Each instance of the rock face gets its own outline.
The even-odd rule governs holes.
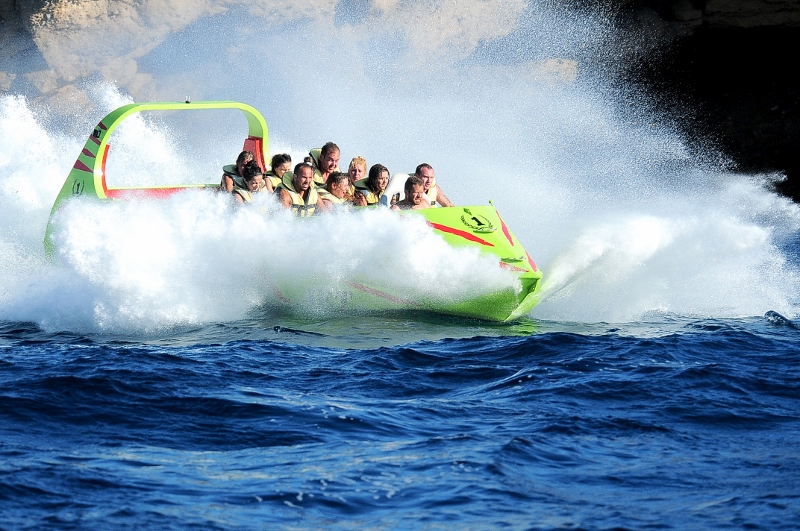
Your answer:
[[[779,191],[800,202],[800,84],[794,71],[797,63],[792,57],[800,38],[800,2],[776,0],[709,0],[705,2],[682,0],[665,7],[662,3],[652,2],[652,7],[630,3],[620,6],[620,16],[624,19],[626,11],[639,12],[643,10],[658,14],[662,28],[662,41],[640,59],[635,70],[626,73],[628,80],[646,86],[660,108],[669,114],[686,118],[680,125],[689,142],[714,144],[734,160],[738,170],[746,172],[778,172],[786,175],[786,180],[776,186]]]
[[[195,0],[191,2],[176,0],[0,0],[0,23],[32,40],[39,59],[39,69],[22,68],[24,76],[16,78],[16,83],[34,94],[52,94],[60,87],[97,74],[123,88],[134,97],[146,97],[152,82],[150,75],[139,70],[139,60],[164,42],[166,38],[201,18],[222,14],[231,9],[247,12],[261,26],[267,30],[273,24],[307,20],[322,20],[338,25],[351,18],[358,20],[357,12],[388,19],[394,26],[387,29],[414,29],[406,32],[411,45],[425,53],[435,53],[440,49],[462,48],[471,51],[483,39],[490,40],[507,34],[526,5],[525,0],[487,0],[461,5],[449,3],[432,10],[428,6],[396,0],[343,0]],[[491,18],[496,24],[483,24],[483,33],[475,34],[476,23]],[[8,70],[0,53],[0,71]]]
[[[780,189],[800,200],[800,166],[797,153],[800,91],[794,78],[792,57],[800,34],[800,3],[796,0],[606,0],[602,9],[618,28],[617,50],[629,56],[608,63],[609,71],[622,65],[635,65],[618,74],[627,82],[646,86],[664,110],[681,116],[688,114],[673,107],[676,101],[688,102],[694,111],[684,125],[686,137],[692,142],[712,139],[738,163],[741,170],[786,172],[788,179]],[[334,24],[371,15],[392,17],[391,25],[410,25],[409,38],[412,46],[460,46],[466,49],[502,36],[526,8],[525,0],[485,0],[473,3],[442,3],[433,15],[421,3],[392,0],[201,0],[188,2],[176,0],[0,0],[0,92],[17,91],[65,113],[85,110],[90,100],[79,87],[81,81],[96,75],[112,81],[139,100],[153,93],[154,81],[148,72],[141,71],[139,61],[170,36],[202,17],[217,15],[233,7],[246,10],[263,21],[265,28],[277,21],[323,18]],[[494,33],[478,36],[466,30],[502,11],[507,19],[496,20]],[[562,0],[570,8],[597,9],[598,3],[585,0]],[[574,57],[556,65],[562,77],[574,71]],[[92,46],[92,54],[82,53],[88,43]]]

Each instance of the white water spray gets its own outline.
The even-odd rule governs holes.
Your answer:
[[[507,48],[504,61],[463,52],[478,41],[428,48],[412,38],[414,25],[392,27],[391,18],[374,15],[356,24],[336,25],[323,19],[272,28],[256,38],[236,28],[258,28],[258,21],[231,16],[201,20],[185,31],[220,55],[191,51],[186,64],[170,59],[170,39],[141,62],[153,64],[158,99],[183,100],[188,85],[197,90],[192,99],[240,99],[262,110],[270,126],[271,152],[289,151],[296,161],[306,150],[334,139],[342,149],[342,166],[358,154],[393,171],[410,171],[423,160],[434,165],[439,183],[457,204],[485,204],[490,198],[545,273],[545,292],[532,317],[574,321],[631,321],[655,313],[710,317],[761,316],[767,309],[797,315],[798,264],[786,249],[800,228],[797,206],[765,189],[762,177],[735,174],[695,157],[669,129],[641,116],[634,102],[621,103],[608,95],[602,79],[589,78],[583,63],[552,63],[567,70],[542,68],[543,62],[523,61]],[[0,197],[4,225],[0,237],[0,319],[31,320],[49,329],[133,331],[177,324],[236,320],[262,302],[269,275],[325,275],[333,281],[366,271],[394,275],[416,278],[409,288],[411,294],[451,285],[477,289],[509,282],[505,275],[455,268],[459,257],[420,231],[384,214],[364,213],[330,223],[320,220],[300,227],[281,215],[267,219],[233,209],[214,194],[183,194],[167,201],[107,205],[73,204],[63,214],[64,229],[58,235],[63,262],[55,268],[44,261],[41,241],[50,206],[85,139],[49,130],[47,116],[36,116],[24,99],[10,95],[0,97]],[[108,167],[116,185],[180,182],[187,173],[217,181],[221,164],[232,162],[241,146],[241,127],[204,125],[199,143],[175,144],[172,128],[142,118],[117,131]],[[585,45],[593,20],[542,11],[542,20],[553,20],[557,29],[527,46],[565,53]],[[86,123],[92,124],[128,97],[105,85],[93,91],[97,108]],[[227,146],[213,154],[208,147],[216,144]]]

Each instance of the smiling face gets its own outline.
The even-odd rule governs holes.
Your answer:
[[[331,186],[330,191],[333,195],[340,199],[344,198],[346,196],[350,186],[350,181],[346,177],[337,183]]]
[[[248,180],[245,180],[245,183],[248,190],[252,192],[256,192],[262,188],[264,184],[263,175],[261,174],[257,174]]]

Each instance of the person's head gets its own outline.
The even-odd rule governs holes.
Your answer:
[[[243,168],[245,164],[249,162],[254,160],[254,154],[250,151],[245,150],[241,152],[237,158],[236,165],[238,174],[242,175]]]
[[[424,191],[427,192],[433,184],[435,177],[435,173],[433,167],[427,163],[423,163],[418,165],[415,171],[414,175],[422,180]]]
[[[320,161],[320,171],[323,173],[329,173],[335,170],[338,166],[340,155],[339,147],[334,142],[328,142],[321,148]]]
[[[293,185],[296,191],[300,193],[304,192],[309,189],[312,184],[314,173],[313,166],[305,161],[296,165],[294,169],[293,181]]]
[[[285,153],[281,153],[273,156],[271,160],[271,165],[272,171],[278,178],[282,177],[285,172],[291,170],[291,164],[292,160],[290,155]]]
[[[254,160],[252,160],[244,164],[241,175],[248,190],[252,192],[257,191],[264,185],[262,170]]]
[[[430,188],[433,183],[435,177],[435,173],[433,167],[427,163],[423,163],[418,165],[415,172],[415,176],[419,177],[423,182],[423,186],[426,193]]]
[[[352,182],[355,182],[367,176],[367,161],[362,156],[357,156],[352,159],[349,166],[348,173]]]
[[[348,193],[350,185],[349,175],[341,172],[333,172],[329,177],[326,183],[326,189],[332,194],[341,199],[345,197]]]
[[[419,205],[422,201],[424,193],[424,187],[422,179],[415,175],[409,177],[406,181],[404,188],[405,196],[405,200],[414,205]]]
[[[385,190],[389,181],[389,170],[384,166],[380,164],[375,164],[370,168],[368,177],[366,183],[368,189],[377,194]]]

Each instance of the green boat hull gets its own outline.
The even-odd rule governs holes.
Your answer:
[[[537,303],[541,287],[542,273],[492,205],[440,208],[399,212],[404,216],[419,216],[453,248],[476,248],[482,256],[496,259],[497,267],[509,271],[518,281],[516,286],[495,290],[469,297],[454,295],[447,297],[425,293],[407,299],[399,288],[377,285],[374,279],[352,279],[335,289],[325,286],[307,288],[276,282],[274,295],[279,304],[303,308],[310,298],[326,306],[328,310],[367,311],[420,311],[493,321],[508,321],[518,319],[531,311]],[[55,260],[56,251],[52,238],[54,213],[70,198],[85,196],[107,201],[146,197],[161,198],[189,188],[217,188],[216,184],[207,183],[160,187],[109,188],[106,183],[105,167],[111,133],[127,116],[144,111],[173,111],[219,109],[237,109],[243,112],[248,121],[248,132],[242,148],[254,152],[257,163],[264,169],[268,153],[268,131],[266,121],[254,107],[237,102],[228,101],[190,102],[161,102],[130,104],[114,110],[101,120],[90,135],[53,205],[43,244],[48,255]],[[479,285],[473,292],[481,292]]]

